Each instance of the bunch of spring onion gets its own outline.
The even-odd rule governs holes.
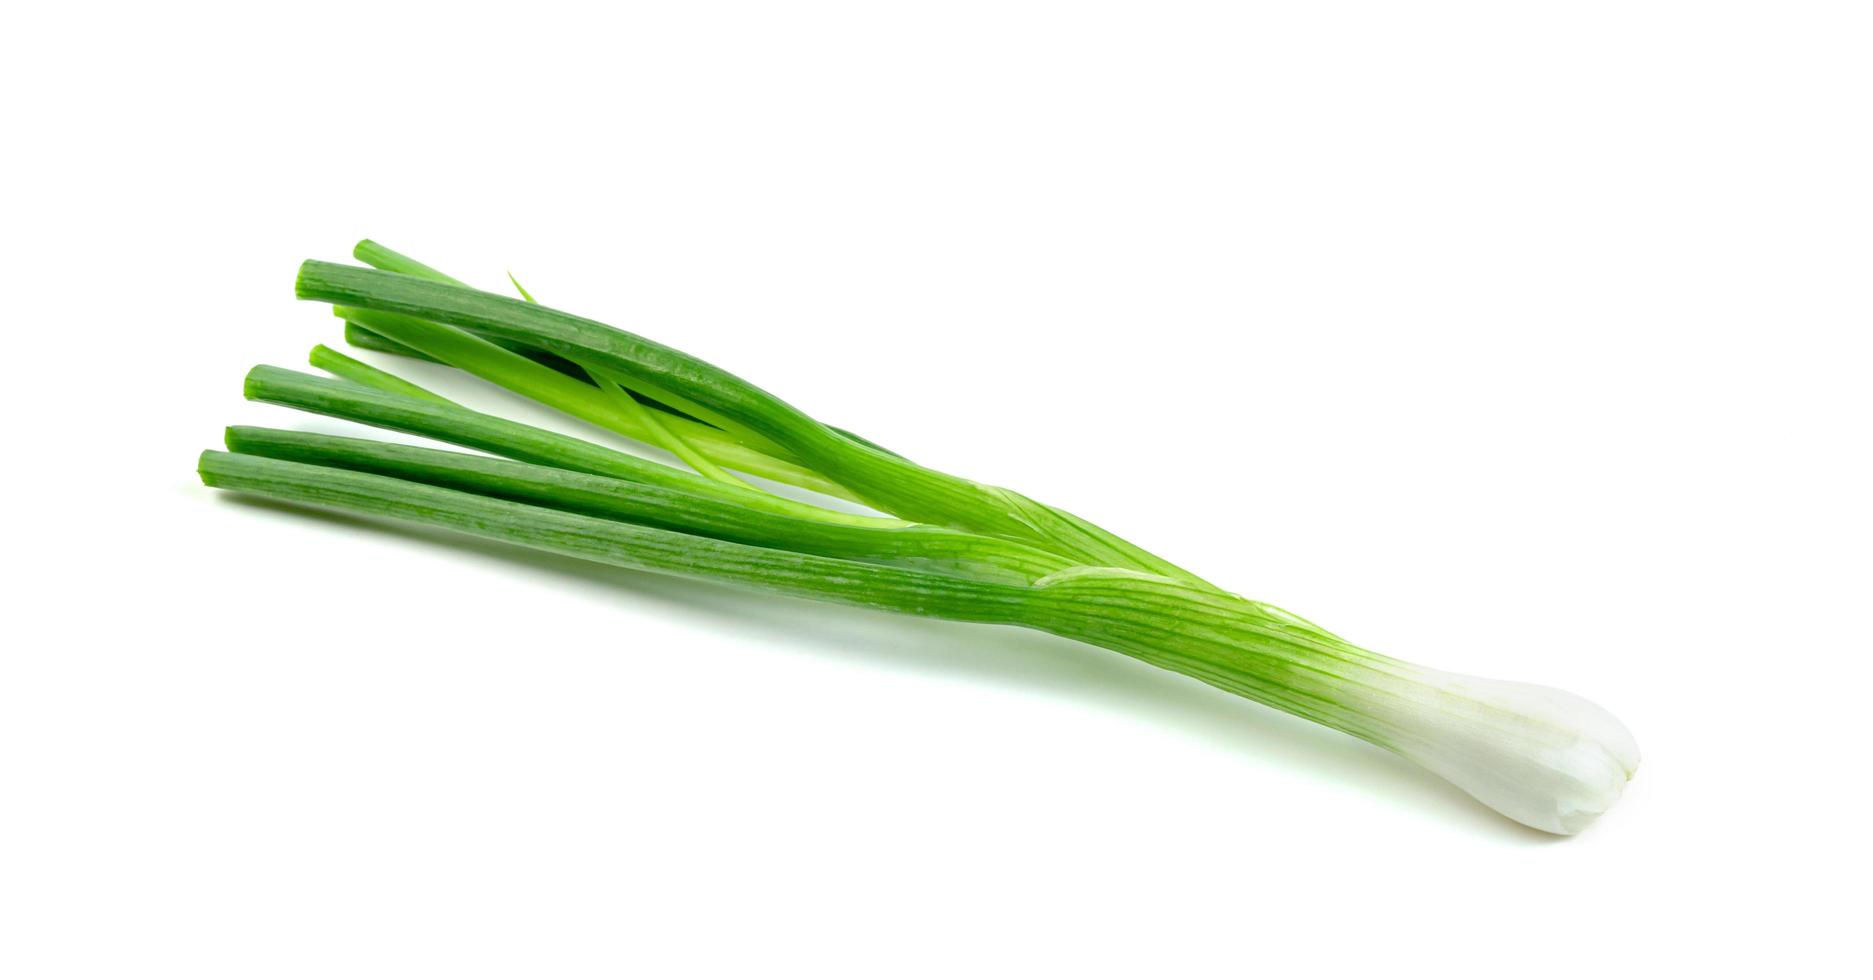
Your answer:
[[[952,620],[1025,626],[1113,650],[1371,742],[1426,767],[1512,819],[1558,835],[1578,832],[1615,802],[1640,761],[1634,739],[1614,717],[1583,699],[1555,689],[1444,673],[1372,653],[1281,609],[1231,593],[1080,518],[1008,490],[928,469],[855,434],[827,425],[720,368],[634,334],[532,302],[478,290],[366,240],[353,253],[368,268],[308,260],[297,275],[297,296],[332,305],[352,345],[446,364],[581,419],[674,455],[685,469],[472,410],[321,345],[310,360],[333,378],[260,365],[246,378],[246,397],[476,450],[464,454],[391,442],[249,427],[228,428],[225,452],[205,452],[198,469],[208,486],[345,512],[424,524],[626,568],[712,580],[775,593]],[[872,514],[819,505],[752,484],[746,475],[861,504]]]

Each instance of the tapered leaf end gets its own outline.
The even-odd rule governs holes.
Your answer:
[[[523,299],[529,303],[538,303],[525,288],[519,282],[512,272],[508,271],[507,276],[514,287]]]

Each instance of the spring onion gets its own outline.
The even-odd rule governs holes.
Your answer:
[[[816,419],[726,371],[645,338],[537,303],[509,276],[521,299],[481,291],[367,240],[353,254],[370,268],[308,260],[296,280],[300,298],[330,304],[354,346],[440,362],[675,457],[671,465],[468,409],[384,371],[320,346],[311,360],[336,380],[261,365],[247,375],[247,397],[463,446],[474,454],[364,439],[249,427],[227,429],[224,450],[203,453],[197,469],[208,486],[349,513],[422,524],[627,568],[714,581],[768,592],[950,620],[1022,626],[1104,647],[1365,740],[1424,766],[1515,821],[1559,835],[1579,832],[1614,803],[1639,764],[1637,744],[1615,717],[1583,699],[1555,689],[1444,673],[1373,653],[1277,607],[1231,593],[1082,519],[1008,490],[936,471]],[[870,507],[875,515],[779,493],[754,477]]]

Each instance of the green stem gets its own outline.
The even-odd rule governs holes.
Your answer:
[[[346,321],[344,332],[345,341],[349,345],[431,363],[442,363],[433,357],[377,334],[361,324]],[[593,383],[592,377],[585,369],[562,358],[536,351],[520,349],[515,352],[582,383]],[[700,422],[700,418],[640,390],[633,393],[633,398],[653,411],[685,421]],[[788,458],[786,452],[770,444],[764,446],[740,433],[732,433],[733,437],[759,452],[782,459]],[[881,447],[845,430],[836,430],[850,438],[886,451]]]
[[[247,398],[435,439],[523,461],[690,492],[766,512],[853,526],[898,528],[906,523],[895,519],[848,514],[812,506],[754,490],[730,486],[684,471],[557,433],[452,405],[401,396],[351,384],[263,365],[249,371],[244,390]]]
[[[309,354],[309,364],[343,379],[391,393],[454,405],[450,400],[397,376],[350,357],[323,345],[316,345]]]
[[[787,449],[806,466],[854,492],[860,501],[911,520],[971,530],[1063,551],[1089,563],[1144,570],[1199,582],[1194,576],[1086,522],[997,488],[934,471],[840,435],[770,394],[717,367],[641,337],[593,321],[515,299],[380,271],[308,260],[302,265],[295,291],[302,298],[426,319],[495,339],[518,342],[633,379],[642,379],[745,427]]]
[[[754,510],[743,504],[675,489],[513,461],[386,442],[254,427],[230,427],[226,434],[227,449],[238,453],[366,472],[597,517],[797,552],[931,570],[972,578],[1026,584],[1067,567],[1067,560],[1032,548],[979,535],[923,525],[887,528],[832,524]]]
[[[357,348],[377,351],[439,364],[435,359],[419,351],[391,340],[358,323],[346,321],[344,327],[344,338],[346,343]]]
[[[210,451],[200,457],[201,478],[211,486],[361,514],[405,520],[622,567],[722,581],[765,591],[938,618],[1025,626],[1111,649],[1390,748],[1399,740],[1390,717],[1438,710],[1437,693],[1418,681],[1415,668],[1270,616],[1260,605],[1195,584],[1119,569],[1072,569],[1025,586],[790,552],[581,515],[383,476],[291,461]]]
[[[417,349],[439,361],[585,421],[649,445],[658,446],[658,433],[636,412],[626,409],[594,384],[582,383],[462,329],[422,319],[391,313],[344,309],[339,313],[400,344]],[[856,500],[852,492],[801,465],[762,454],[701,423],[671,417],[661,421],[687,443],[704,449],[710,457],[741,471],[845,499]]]
[[[614,403],[635,417],[644,428],[651,433],[655,444],[675,455],[702,475],[719,482],[754,489],[749,484],[718,466],[679,434],[658,419],[657,415],[636,401],[631,394],[602,372],[592,372],[599,388],[612,398]]]
[[[784,449],[726,418],[646,380],[627,376],[623,382],[632,389],[696,419],[723,430],[756,451],[782,458],[789,455]],[[352,251],[355,258],[377,269],[413,276],[422,279],[470,288],[466,283],[366,238],[358,242]],[[584,367],[555,357],[548,366],[583,379]],[[523,355],[538,359],[542,353],[520,343],[496,339],[496,343]],[[537,305],[537,301],[510,272],[506,276],[525,302]],[[360,326],[359,330],[369,335],[369,328]],[[428,356],[404,347],[419,356]],[[574,371],[565,371],[568,366],[576,367]]]
[[[472,535],[632,569],[722,581],[770,592],[950,619],[997,623],[1013,622],[1026,594],[1021,587],[840,559],[799,554],[590,517],[370,474],[267,458],[210,451],[201,455],[198,470],[206,485],[299,503],[447,528]]]
[[[407,256],[366,238],[356,243],[353,249],[354,258],[374,268],[429,280],[463,286],[468,284]]]
[[[645,407],[614,379],[603,373],[581,365],[590,379],[620,407],[629,413],[654,437],[656,445],[670,452],[704,476],[731,485],[753,488],[744,481],[720,467],[698,450],[686,439],[659,420],[659,414]],[[534,305],[538,302],[509,270],[507,278],[524,301]]]

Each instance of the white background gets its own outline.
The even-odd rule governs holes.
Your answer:
[[[1873,40],[1864,3],[1302,4],[665,5],[553,10],[536,5],[148,5],[12,12],[4,41],[8,637],[0,654],[0,973],[10,977],[1634,975],[1842,975],[1866,964],[1870,328],[1873,318]],[[492,288],[510,268],[543,300],[675,343],[920,460],[1070,508],[1243,593],[1281,603],[1375,649],[1449,669],[1555,684],[1602,702],[1635,730],[1647,760],[1623,802],[1579,839],[1528,833],[1382,751],[1095,649],[1032,634],[840,611],[234,501],[197,486],[192,461],[231,422],[346,429],[240,400],[240,375],[254,362],[295,366],[338,325],[290,293],[298,260],[342,257],[365,235]],[[480,386],[454,385],[465,401],[544,419]]]

